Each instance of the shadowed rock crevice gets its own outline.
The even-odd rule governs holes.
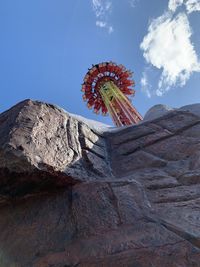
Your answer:
[[[200,105],[191,106],[177,110],[170,110],[166,113],[162,110],[160,117],[152,115],[153,110],[148,114],[149,120],[136,125],[119,129],[106,129],[77,116],[69,114],[56,106],[36,101],[25,100],[0,115],[0,267],[62,267],[67,266],[96,267],[181,267],[200,267],[200,139]]]
[[[176,234],[185,240],[186,240],[192,244],[194,246],[200,249],[200,238],[198,238],[194,235],[190,233],[186,232],[185,231],[185,230],[180,228],[180,227],[175,226],[165,221],[161,220],[159,220],[164,227],[170,231]]]

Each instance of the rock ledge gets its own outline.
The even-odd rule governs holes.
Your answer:
[[[200,267],[200,104],[190,105],[177,110],[169,110],[152,117],[151,113],[143,123],[113,131],[99,131],[55,106],[37,101],[25,100],[0,115],[0,235],[1,252],[0,257],[0,267],[67,267],[71,266],[88,267],[129,267]]]

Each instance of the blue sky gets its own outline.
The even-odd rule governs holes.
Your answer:
[[[83,0],[8,0],[0,2],[0,113],[21,100],[28,98],[54,103],[73,113],[110,124],[112,123],[109,117],[98,116],[86,108],[86,104],[82,101],[81,84],[87,70],[92,64],[111,60],[124,65],[134,73],[136,95],[133,100],[133,104],[143,116],[151,106],[161,103],[174,107],[200,102],[200,0]]]

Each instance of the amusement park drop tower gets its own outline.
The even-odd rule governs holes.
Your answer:
[[[130,125],[138,122],[142,120],[142,116],[138,112],[132,105],[128,97],[126,96],[134,95],[135,91],[132,87],[134,86],[134,82],[132,79],[132,72],[128,71],[123,65],[118,65],[112,62],[105,62],[95,65],[93,65],[91,69],[89,69],[84,79],[84,82],[82,86],[83,98],[87,103],[88,108],[94,108],[94,112],[98,114],[101,109],[102,114],[105,115],[109,112],[113,121],[116,126]]]

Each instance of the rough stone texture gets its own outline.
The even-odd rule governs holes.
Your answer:
[[[0,115],[0,267],[9,267],[109,267],[200,267],[200,125],[200,105],[198,110],[198,106],[169,111],[158,118],[116,131],[99,132],[55,106],[35,101],[25,100]]]
[[[143,121],[151,120],[155,119],[164,115],[170,111],[174,110],[174,109],[168,106],[160,104],[158,104],[154,106],[147,111],[144,117]]]

